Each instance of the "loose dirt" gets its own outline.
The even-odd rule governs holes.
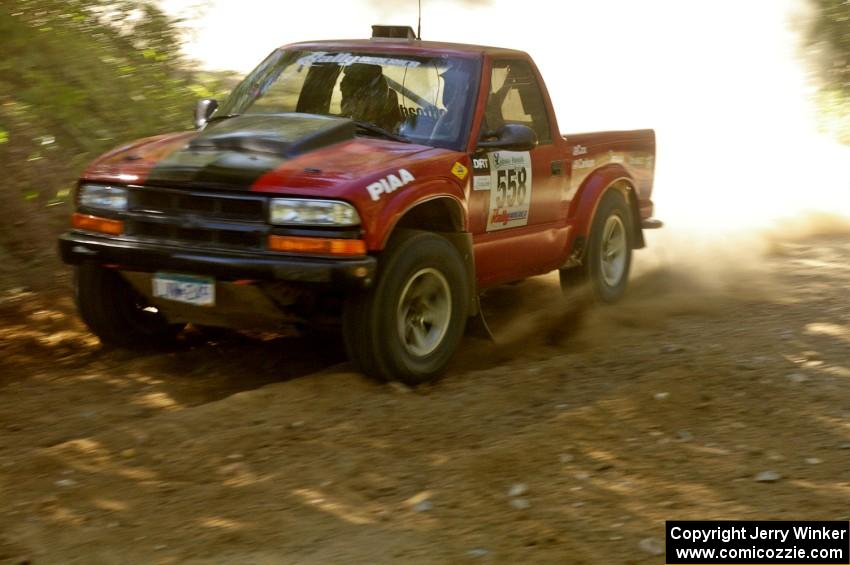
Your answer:
[[[469,339],[443,381],[416,389],[373,383],[348,368],[338,340],[224,333],[214,339],[191,333],[175,350],[146,355],[103,350],[76,319],[68,293],[7,292],[0,302],[0,559],[13,563],[660,563],[665,519],[850,519],[850,237],[843,235],[775,243],[768,257],[700,271],[672,261],[637,273],[627,300],[614,307],[588,308],[578,299],[563,301],[554,278],[544,277],[489,292],[484,303],[499,341],[496,345]],[[774,483],[754,480],[764,470],[780,475]]]

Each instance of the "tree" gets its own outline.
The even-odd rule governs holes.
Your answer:
[[[817,47],[821,54],[819,60],[823,85],[819,100],[823,114],[822,126],[844,143],[850,144],[850,0],[811,0],[815,11],[812,25],[809,30],[808,43]]]
[[[845,95],[850,95],[850,3],[846,0],[814,0],[816,15],[810,31],[810,42],[822,45],[824,52],[824,78],[830,87],[841,90]]]

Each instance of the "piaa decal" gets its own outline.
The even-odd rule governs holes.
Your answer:
[[[400,169],[397,174],[390,174],[386,177],[368,185],[367,189],[373,201],[378,201],[383,194],[389,194],[400,188],[404,187],[416,178],[406,169]]]

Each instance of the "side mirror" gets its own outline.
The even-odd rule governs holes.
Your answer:
[[[483,141],[479,141],[478,148],[497,150],[522,151],[530,150],[537,146],[538,142],[537,134],[529,127],[525,125],[508,123],[504,125],[495,133],[495,137]]]
[[[196,128],[200,129],[204,127],[212,115],[218,107],[218,102],[213,99],[200,99],[196,104],[194,115],[194,123]]]

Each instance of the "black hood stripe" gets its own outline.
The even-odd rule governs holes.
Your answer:
[[[250,191],[253,184],[262,176],[276,169],[285,162],[287,158],[225,150],[194,150],[186,148],[177,151],[154,166],[147,177],[146,183],[157,186],[188,188],[203,188]]]
[[[270,114],[241,116],[213,123],[195,137],[184,147],[176,151],[155,165],[148,174],[146,182],[152,185],[192,188],[205,188],[248,191],[260,177],[278,168],[288,159],[330,145],[354,138],[354,124],[348,119],[302,114]]]

